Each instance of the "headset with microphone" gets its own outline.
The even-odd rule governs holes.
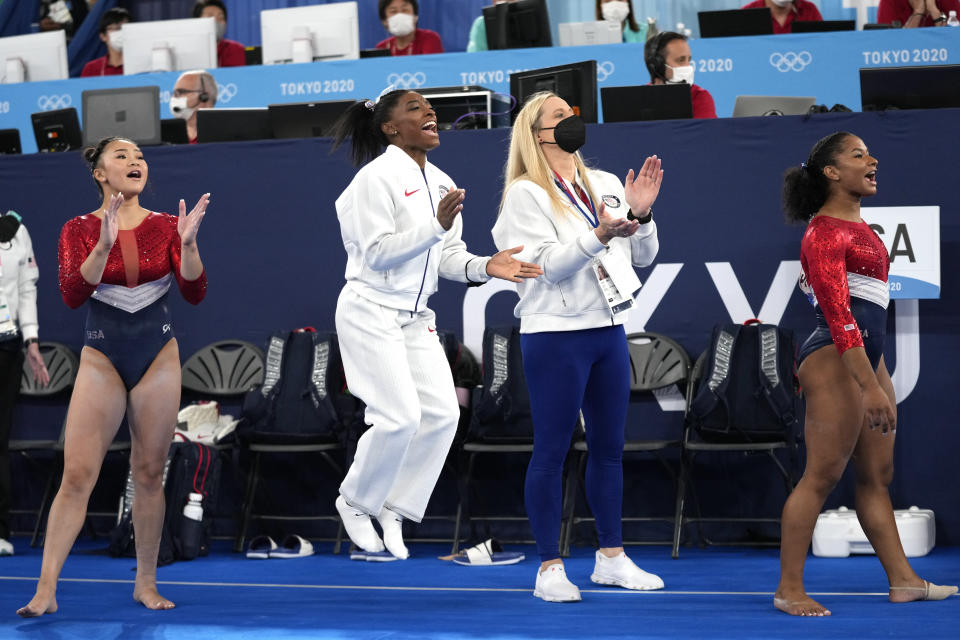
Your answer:
[[[687,40],[684,36],[678,33],[670,31],[665,31],[659,33],[649,40],[647,42],[645,46],[645,62],[652,80],[659,79],[666,81],[666,60],[663,54],[663,50],[668,43],[676,39]]]
[[[203,103],[208,102],[210,97],[205,88],[204,78],[204,74],[199,74],[201,90],[198,96],[198,102]]]

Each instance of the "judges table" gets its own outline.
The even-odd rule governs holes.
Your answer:
[[[893,258],[886,363],[892,373],[900,405],[893,504],[935,509],[939,543],[960,543],[960,476],[954,472],[960,439],[951,411],[943,411],[960,380],[955,362],[960,351],[960,292],[955,275],[960,269],[960,192],[956,189],[957,142],[960,138],[960,110],[944,110],[590,125],[584,153],[591,163],[622,176],[654,152],[663,158],[665,177],[655,212],[661,248],[654,266],[639,271],[644,284],[626,330],[651,329],[677,338],[694,357],[707,346],[712,324],[756,318],[794,329],[802,340],[814,326],[814,313],[796,285],[802,227],[786,225],[779,205],[783,170],[804,161],[813,143],[828,132],[845,129],[861,136],[879,162],[879,194],[865,202],[864,218],[875,224]],[[191,203],[209,190],[213,198],[198,239],[209,280],[208,298],[194,308],[171,292],[175,331],[183,359],[207,343],[232,337],[263,344],[272,330],[308,326],[331,328],[346,261],[333,203],[355,174],[343,149],[331,155],[329,139],[303,139],[148,148],[149,182],[140,202],[151,210],[175,212],[180,197]],[[99,208],[97,191],[78,152],[0,157],[0,207],[20,212],[31,234],[40,270],[38,298],[41,338],[81,348],[85,310],[68,310],[57,289],[57,238],[65,220]],[[466,190],[463,238],[476,254],[494,252],[490,231],[497,214],[509,130],[445,132],[430,159]],[[485,323],[513,323],[513,286],[495,281],[475,289],[444,281],[431,301],[440,328],[456,331],[477,354]],[[18,407],[17,429],[29,424],[31,439],[57,434],[63,412],[39,413],[38,407]],[[644,407],[643,426],[678,425],[682,402],[668,397]]]
[[[693,40],[691,46],[695,62],[695,82],[713,94],[719,117],[731,116],[736,95],[814,96],[820,104],[843,104],[857,111],[860,107],[858,68],[867,67],[960,63],[960,29],[930,28],[922,29],[824,33]],[[625,86],[649,83],[641,44],[608,45],[464,53],[221,69],[214,70],[220,89],[217,107],[261,107],[271,103],[337,100],[377,96],[387,85],[412,89],[476,84],[501,92],[509,92],[509,73],[585,60],[597,60],[599,86]],[[146,85],[160,86],[161,114],[169,118],[169,98],[177,73],[158,73],[133,76],[84,78],[61,81],[0,85],[0,128],[20,128],[24,153],[37,151],[29,117],[33,112],[81,106],[81,94],[84,90]]]

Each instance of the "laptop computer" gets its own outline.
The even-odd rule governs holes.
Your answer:
[[[733,117],[744,117],[778,115],[803,115],[808,113],[810,108],[816,101],[815,97],[779,96],[740,95],[736,97],[733,113]]]
[[[206,108],[197,110],[198,143],[273,139],[273,134],[267,108]]]
[[[0,130],[0,154],[21,154],[22,150],[19,130],[14,128],[15,129],[4,129]]]
[[[268,105],[268,114],[274,137],[279,138],[297,138],[328,137],[332,135],[333,126],[340,117],[356,101],[328,101],[326,102],[314,102],[275,104]]]
[[[700,36],[704,38],[758,35],[771,35],[773,31],[772,20],[770,10],[766,7],[757,9],[744,9],[709,11],[698,12],[698,18],[700,30]]]
[[[602,110],[604,122],[621,122],[678,119],[688,119],[693,117],[691,90],[689,85],[683,83],[679,84],[648,85],[620,87],[601,87]]]
[[[791,26],[792,33],[806,33],[819,32],[842,31],[854,31],[856,28],[856,20],[823,20],[821,21],[794,21]]]
[[[188,144],[189,140],[186,120],[179,118],[170,118],[160,120],[161,130],[161,139],[164,144]]]

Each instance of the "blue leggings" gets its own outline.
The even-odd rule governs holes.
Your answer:
[[[622,547],[621,519],[623,486],[622,455],[630,379],[629,353],[622,325],[576,331],[521,334],[524,370],[529,391],[534,431],[534,450],[528,467],[525,484],[525,502],[528,516],[542,562],[560,557],[559,544],[562,503],[562,470],[581,408],[584,415],[589,453],[586,471],[586,494],[595,519],[600,547]]]

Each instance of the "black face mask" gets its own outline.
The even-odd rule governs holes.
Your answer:
[[[544,141],[543,144],[557,144],[559,148],[569,153],[574,153],[580,149],[586,142],[586,135],[585,124],[581,117],[577,115],[573,115],[560,121],[555,127],[544,128],[540,130],[547,130],[554,129],[556,142],[548,142]]]
[[[0,242],[9,242],[15,235],[19,228],[21,223],[18,215],[11,212],[6,215],[0,216]]]

